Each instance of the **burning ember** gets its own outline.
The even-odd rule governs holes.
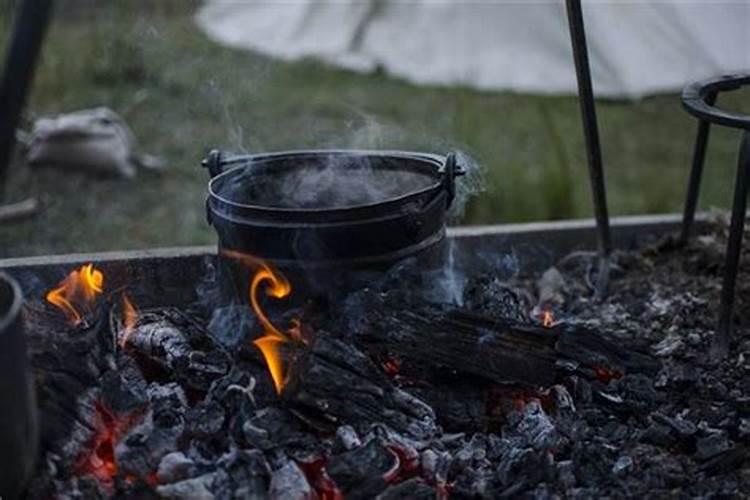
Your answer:
[[[278,299],[287,298],[291,293],[292,289],[291,285],[284,275],[264,261],[255,257],[235,251],[225,251],[224,255],[237,260],[256,271],[251,280],[249,297],[252,308],[263,328],[264,335],[253,342],[259,348],[263,355],[275,386],[277,393],[280,395],[286,383],[286,371],[281,350],[281,345],[293,342],[302,342],[301,327],[300,322],[295,320],[287,331],[283,332],[274,325],[266,315],[261,306],[258,299],[259,289],[262,283],[266,282],[265,291],[266,295]]]
[[[382,361],[381,365],[386,373],[391,376],[395,376],[399,374],[401,367],[401,361],[396,358],[389,358]]]
[[[82,315],[91,310],[97,296],[102,293],[104,280],[102,272],[94,268],[92,263],[83,266],[78,270],[72,272],[60,283],[58,287],[48,292],[45,299],[63,311],[71,324],[75,326],[81,323],[83,319]]]
[[[91,474],[100,482],[104,484],[111,484],[118,471],[114,450],[121,436],[125,434],[137,421],[140,415],[136,414],[118,416],[100,403],[96,403],[96,425],[95,433],[86,454],[80,458],[76,466],[76,475],[83,475]]]
[[[548,309],[545,309],[541,314],[542,325],[546,328],[551,328],[554,324],[554,317],[552,311]]]
[[[595,365],[593,368],[596,378],[600,381],[607,384],[613,380],[617,380],[622,378],[623,374],[619,371],[613,370],[603,366]]]
[[[123,293],[121,298],[122,302],[122,314],[123,328],[118,343],[122,349],[124,348],[133,332],[138,318],[138,314],[137,310],[127,295],[128,294]]]
[[[344,500],[344,496],[338,487],[328,474],[325,468],[326,463],[326,459],[321,456],[311,461],[307,462],[302,461],[299,464],[306,477],[311,485],[315,490],[320,500]]]

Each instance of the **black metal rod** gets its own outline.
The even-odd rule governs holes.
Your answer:
[[[736,283],[743,237],[747,204],[748,191],[750,183],[750,131],[745,131],[741,142],[735,186],[734,197],[726,254],[720,306],[718,329],[711,351],[712,358],[717,359],[723,358],[728,353],[733,327],[733,314]]]
[[[49,21],[51,12],[52,0],[22,0],[15,22],[0,86],[0,200],[4,197],[8,169],[15,143],[15,133],[33,76],[37,60]]]
[[[26,484],[33,473],[37,453],[38,437],[38,418],[33,377],[29,365],[25,331],[22,315],[23,296],[19,284],[4,273],[0,272],[0,404],[0,416],[0,497],[7,499],[15,499],[26,498],[22,494]]]
[[[706,152],[706,148],[709,137],[710,129],[710,122],[701,119],[699,123],[694,148],[690,175],[687,194],[683,212],[683,219],[680,237],[679,241],[682,245],[686,244],[692,233],[692,229],[699,196],[701,182]],[[712,91],[706,98],[706,102],[711,106],[715,104],[717,93]]]
[[[600,142],[585,32],[584,24],[580,0],[566,0],[568,19],[578,85],[578,91],[586,148],[588,167],[598,235],[598,249],[600,256],[600,268],[597,283],[597,291],[599,295],[605,295],[608,281],[609,268],[607,261],[611,251],[611,241],[604,175]]]

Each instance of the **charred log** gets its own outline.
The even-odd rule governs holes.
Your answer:
[[[429,437],[436,432],[435,417],[432,409],[422,401],[395,386],[373,363],[370,358],[351,344],[334,338],[324,332],[319,331],[313,345],[290,369],[289,382],[283,393],[284,400],[290,405],[313,412],[330,424],[383,422],[399,432],[421,439]]]
[[[486,428],[487,424],[488,404],[486,390],[481,384],[471,384],[465,381],[453,381],[444,384],[440,383],[433,384],[425,383],[411,385],[403,388],[432,407],[443,430],[449,432],[464,432],[468,430],[477,430]]]
[[[624,347],[605,335],[580,325],[563,325],[553,327],[557,337],[555,348],[560,357],[576,361],[582,365],[592,368],[605,368],[610,371],[622,374],[630,373],[637,374],[653,375],[658,372],[661,366],[657,360],[649,355],[634,349]]]
[[[172,308],[165,308],[141,314],[136,323],[129,328],[113,320],[114,327],[119,343],[127,350],[131,350],[143,359],[160,367],[193,389],[207,390],[213,381],[229,372],[230,366],[229,356],[217,345],[198,322],[191,319],[187,314]]]
[[[36,381],[40,421],[40,442],[42,449],[69,456],[74,460],[78,450],[63,450],[64,440],[70,449],[70,434],[78,435],[82,429],[87,436],[80,435],[80,441],[85,441],[92,430],[90,422],[93,418],[93,392],[91,388],[96,386],[111,361],[111,347],[107,340],[107,311],[103,306],[96,310],[95,319],[89,324],[73,327],[61,322],[58,313],[41,305],[33,308],[29,306],[25,312],[25,317],[32,368]]]
[[[436,310],[426,309],[417,312],[404,310],[389,314],[380,314],[372,327],[376,330],[370,340],[375,343],[383,342],[391,351],[396,352],[405,359],[413,359],[432,366],[441,366],[460,372],[477,376],[499,384],[516,383],[531,385],[550,385],[555,382],[557,356],[554,349],[555,337],[547,329],[531,326],[514,326],[501,324],[483,317],[464,314],[446,315]]]
[[[540,325],[511,323],[462,310],[426,307],[415,310],[394,309],[391,303],[387,308],[372,308],[368,313],[365,325],[361,325],[355,341],[377,351],[395,353],[406,362],[412,362],[430,367],[442,367],[456,372],[475,376],[496,384],[520,384],[528,386],[549,386],[559,379],[561,368],[575,369],[592,378],[598,378],[608,374],[614,377],[627,373],[655,374],[660,365],[653,357],[623,347],[599,333],[579,325],[562,324],[547,328]]]

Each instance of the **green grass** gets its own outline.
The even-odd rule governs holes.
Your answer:
[[[30,221],[0,227],[0,257],[39,254],[211,243],[215,238],[204,217],[204,195],[207,176],[198,164],[211,147],[253,152],[314,147],[403,148],[440,152],[459,147],[474,156],[484,168],[485,190],[469,204],[462,223],[471,224],[539,220],[590,216],[591,208],[578,106],[575,97],[521,95],[504,92],[479,92],[464,88],[418,87],[383,74],[361,75],[331,68],[315,62],[282,63],[253,53],[225,48],[208,40],[192,23],[193,2],[109,2],[95,7],[91,1],[60,2],[40,61],[28,109],[29,118],[103,105],[120,112],[132,127],[144,151],[165,157],[169,166],[162,176],[144,172],[134,181],[105,180],[47,170],[29,171],[16,167],[12,172],[10,199],[20,199],[33,193],[43,197],[46,209]],[[611,213],[627,214],[679,211],[682,206],[696,124],[682,109],[677,95],[664,95],[635,102],[600,102],[598,108]],[[713,131],[702,196],[702,207],[729,205],[739,136],[731,131]],[[739,109],[748,93],[729,96],[721,103]],[[0,25],[7,34],[11,21],[6,7],[0,15]]]

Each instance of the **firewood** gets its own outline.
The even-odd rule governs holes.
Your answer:
[[[5,205],[0,205],[0,223],[7,222],[12,222],[35,215],[39,212],[41,206],[39,200],[36,198],[29,198],[19,202]]]
[[[375,366],[369,358],[350,343],[335,338],[324,332],[318,332],[313,344],[290,368],[289,381],[283,392],[284,400],[290,405],[311,411],[327,420],[330,424],[384,422],[398,432],[420,439],[425,439],[436,432],[435,415],[430,407],[415,397],[393,385],[389,379]]]
[[[40,422],[40,441],[43,448],[60,454],[64,442],[76,426],[86,428],[79,421],[86,421],[88,417],[80,415],[81,408],[88,406],[79,404],[79,398],[87,399],[91,390],[107,369],[107,356],[110,352],[106,340],[107,312],[105,307],[97,309],[94,321],[74,327],[68,325],[60,319],[58,311],[52,311],[41,305],[27,305],[24,314],[28,336],[28,346],[37,388]]]
[[[165,308],[140,314],[135,325],[128,329],[116,321],[112,321],[113,325],[112,330],[116,332],[120,342],[126,350],[132,351],[170,372],[191,387],[205,391],[214,380],[226,374],[229,370],[230,361],[228,355],[218,346],[198,323],[193,321],[185,314],[173,308]]]
[[[496,384],[519,384],[529,386],[549,386],[557,380],[562,367],[580,367],[584,375],[595,376],[603,371],[617,375],[628,373],[655,374],[660,364],[652,357],[620,345],[600,333],[581,325],[561,323],[548,328],[535,324],[512,323],[459,309],[434,307],[424,307],[417,309],[395,309],[391,303],[386,307],[371,307],[355,341],[370,348],[393,353],[404,361],[420,363],[429,367],[440,367],[475,376]]]

